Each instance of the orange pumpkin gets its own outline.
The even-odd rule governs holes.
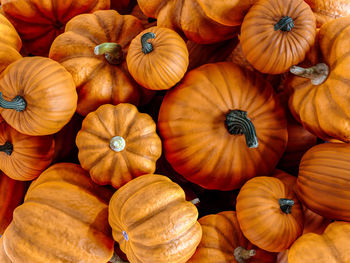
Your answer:
[[[156,19],[147,17],[142,11],[137,3],[132,10],[130,14],[136,17],[141,21],[144,28],[146,29],[151,27],[156,26],[157,22]],[[119,0],[116,1],[119,2]]]
[[[160,139],[156,132],[156,125],[150,116],[143,113],[139,113],[136,107],[131,104],[122,103],[115,106],[109,104],[100,106],[95,112],[89,113],[83,121],[81,130],[77,133],[76,143],[79,150],[78,157],[82,167],[90,172],[92,180],[101,185],[111,184],[113,187],[118,188],[134,178],[141,175],[154,172],[156,168],[156,161],[160,157],[162,148]]]
[[[24,0],[2,0],[1,3],[2,10],[5,15],[15,27],[22,39],[25,47],[27,51],[35,55],[39,55],[46,56],[53,40],[64,31],[65,24],[72,18],[77,15],[83,13],[88,13],[103,9],[108,9],[110,5],[110,0],[67,0],[63,1],[59,0],[48,1]]]
[[[290,67],[304,60],[306,53],[314,43],[316,34],[316,20],[310,7],[302,0],[260,0],[252,7],[244,18],[241,29],[241,34],[240,39],[242,46],[243,53],[248,61],[254,68],[263,73],[278,74],[288,71]]]
[[[131,103],[137,105],[150,99],[152,93],[141,87],[133,80],[128,71],[125,59],[127,50],[132,39],[138,35],[143,29],[141,21],[134,17],[129,15],[119,15],[115,10],[104,10],[102,11],[97,11],[92,14],[85,14],[77,16],[70,20],[66,25],[65,32],[56,38],[51,47],[49,55],[50,58],[59,62],[72,74],[78,93],[78,101],[77,112],[84,116],[93,111],[103,104],[117,104],[123,102]]]
[[[70,74],[58,63],[48,58],[38,57],[25,57],[11,64],[0,76],[0,106],[2,109],[1,114],[6,122],[21,133],[31,135],[46,135],[58,132],[71,118],[76,110],[77,96],[74,83]]]
[[[134,179],[116,191],[112,197],[109,204],[109,223],[112,228],[112,233],[114,238],[120,245],[121,250],[127,255],[128,260],[132,263],[150,262],[165,263],[171,262],[184,263],[193,255],[202,237],[202,230],[200,225],[197,221],[198,215],[197,209],[192,203],[185,200],[185,194],[181,187],[174,183],[168,178],[164,176],[155,174],[147,174]]]
[[[189,54],[185,43],[181,37],[174,31],[170,29],[157,27],[152,27],[143,31],[132,40],[130,44],[126,59],[129,72],[138,83],[147,89],[156,90],[162,90],[169,89],[181,80],[187,70],[189,62]]]
[[[232,63],[222,62],[214,64],[207,64],[188,72],[182,82],[173,89],[167,92],[160,109],[158,123],[159,131],[163,140],[166,158],[175,170],[190,181],[208,189],[227,190],[237,189],[249,179],[258,175],[268,175],[273,169],[284,152],[287,142],[287,135],[286,122],[283,110],[274,94],[271,86],[257,74],[243,70]]]
[[[113,241],[108,223],[108,204],[112,191],[97,185],[92,182],[87,172],[82,169],[78,164],[60,163],[52,166],[45,171],[31,184],[25,197],[24,203],[15,209],[13,216],[13,220],[2,237],[5,254],[12,262],[30,262],[34,263],[51,262],[85,262],[102,263],[107,262],[113,255]],[[0,257],[1,262],[6,261]]]
[[[4,252],[3,241],[3,237],[0,237],[0,258],[2,261],[2,263],[13,263],[7,256],[5,250]]]

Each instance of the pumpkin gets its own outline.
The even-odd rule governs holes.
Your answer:
[[[29,135],[47,135],[56,133],[70,120],[76,110],[77,96],[74,83],[70,74],[58,63],[48,58],[38,57],[26,57],[16,61],[6,68],[0,76],[0,100],[1,114],[6,122],[21,133]]]
[[[14,26],[18,32],[22,40],[27,51],[35,55],[46,56],[53,40],[64,31],[65,24],[72,18],[77,15],[83,13],[88,13],[103,9],[108,9],[110,5],[110,0],[67,0],[63,1],[59,0],[54,0],[49,2],[45,1],[25,0],[2,0],[1,3],[2,11]]]
[[[292,176],[283,179],[279,179],[275,177],[269,177],[263,176],[253,178],[244,184],[239,193],[237,198],[236,209],[238,221],[241,229],[245,237],[252,243],[262,249],[272,252],[279,252],[289,248],[292,243],[302,234],[303,228],[303,215],[302,208],[293,190],[294,184],[289,183],[294,179]]]
[[[138,4],[136,4],[132,10],[130,14],[136,17],[141,21],[144,28],[146,29],[151,27],[156,26],[157,22],[156,19],[150,18],[145,15],[140,8]]]
[[[306,234],[297,239],[290,249],[288,255],[288,262],[291,263],[310,262],[325,263],[331,263],[350,262],[350,246],[349,248],[350,238],[349,234],[350,230],[350,223],[337,221],[330,224],[326,229],[322,235],[311,233]]]
[[[89,113],[83,121],[81,130],[77,133],[76,144],[79,150],[78,157],[82,167],[89,171],[93,181],[101,185],[111,184],[113,187],[118,188],[134,178],[141,175],[154,172],[156,168],[156,161],[160,157],[162,148],[160,139],[156,132],[156,125],[150,116],[143,113],[139,113],[137,109],[133,104],[122,103],[115,106],[109,104],[100,106],[96,111]]]
[[[240,188],[249,179],[258,175],[268,175],[273,169],[284,152],[287,142],[287,131],[284,113],[269,83],[256,74],[245,70],[229,62],[220,62],[213,64],[207,64],[188,72],[182,82],[173,89],[167,92],[160,109],[158,121],[158,128],[164,144],[165,156],[174,169],[188,180],[199,185],[204,188],[226,191]]]
[[[326,23],[320,29],[318,37],[323,58],[319,58],[322,63],[317,64],[310,68],[306,68],[295,66],[291,67],[291,72],[297,76],[291,77],[287,83],[288,87],[291,91],[291,95],[289,101],[289,107],[292,114],[305,128],[318,137],[326,141],[332,138],[346,142],[350,142],[350,103],[350,93],[348,92],[350,75],[348,68],[350,61],[350,47],[349,43],[350,25],[350,17],[346,17],[336,19]]]
[[[299,173],[297,181],[297,193],[300,200],[306,207],[318,214],[326,218],[337,220],[341,220],[350,221],[350,172],[348,168],[350,161],[350,145],[343,143],[324,143],[315,146],[306,152],[301,161],[299,169]]]
[[[1,14],[0,15],[0,73],[10,64],[15,61],[21,58],[22,57],[19,52],[21,48],[22,44],[22,42],[18,34],[12,24]]]
[[[65,32],[56,38],[51,47],[49,55],[50,58],[59,62],[72,74],[78,93],[78,101],[77,112],[85,117],[89,112],[94,111],[101,105],[106,104],[131,103],[137,105],[150,99],[152,93],[142,88],[133,80],[128,71],[125,59],[127,50],[132,39],[138,35],[143,29],[141,21],[134,17],[129,15],[119,15],[115,10],[104,10],[97,11],[92,14],[85,14],[79,15],[70,20],[66,25]]]
[[[60,163],[52,166],[46,170],[30,185],[23,204],[16,208],[13,215],[13,220],[6,230],[3,236],[3,246],[6,256],[13,262],[53,262],[87,262],[102,263],[107,262],[113,255],[113,241],[108,223],[108,204],[112,191],[97,185],[92,182],[87,172],[82,169],[79,165],[67,163]],[[1,262],[5,261],[0,257]]]
[[[129,72],[138,83],[147,89],[156,90],[164,90],[169,89],[181,80],[187,70],[189,62],[189,56],[186,44],[180,36],[174,31],[170,29],[157,27],[152,27],[143,31],[132,40],[130,44],[126,59]]]
[[[252,7],[244,18],[241,28],[241,32],[240,39],[243,52],[247,60],[254,68],[263,73],[278,74],[288,71],[290,67],[304,60],[306,53],[314,43],[316,34],[316,23],[315,18],[311,9],[303,0],[260,0]]]
[[[25,182],[14,180],[10,178],[4,173],[0,171],[0,235],[2,235],[7,227],[10,223],[12,221],[12,217],[14,209],[22,203],[27,187]]]
[[[275,263],[276,258],[276,254],[267,252],[254,246],[246,239],[241,231],[236,215],[236,212],[232,211],[225,211],[217,214],[208,215],[199,219],[198,221],[201,225],[202,229],[202,238],[196,252],[188,262],[189,263],[214,263],[219,262],[242,263]]]
[[[2,261],[2,263],[13,263],[6,255],[5,250],[4,252],[3,241],[3,237],[0,237],[0,258]]]
[[[147,174],[136,178],[126,184],[116,191],[112,197],[109,204],[109,224],[111,225],[113,237],[119,244],[121,249],[127,256],[128,260],[132,263],[147,263],[151,262],[158,263],[166,263],[171,262],[184,263],[193,255],[202,237],[202,230],[200,225],[197,221],[198,215],[197,209],[192,203],[185,200],[185,194],[181,187],[165,176],[154,174]]]

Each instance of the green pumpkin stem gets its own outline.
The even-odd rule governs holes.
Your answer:
[[[288,16],[283,16],[274,26],[274,30],[276,31],[280,30],[286,32],[287,32],[291,31],[294,26],[293,20],[292,18]]]
[[[245,135],[246,143],[249,148],[257,148],[258,146],[258,140],[256,134],[255,128],[253,124],[249,118],[247,117],[247,113],[246,111],[236,110],[231,110],[226,116],[225,124],[229,133],[235,135],[239,135],[243,134]]]
[[[240,247],[235,248],[234,253],[234,257],[237,262],[238,263],[244,263],[252,257],[256,255],[256,251],[252,249],[250,250],[246,250],[245,248],[238,246]]]
[[[11,101],[7,101],[2,97],[2,93],[0,91],[0,107],[6,109],[13,109],[19,112],[20,112],[26,109],[26,103],[23,97],[19,96],[17,96],[13,99]]]
[[[280,209],[286,214],[291,214],[291,210],[294,204],[294,201],[291,199],[280,198],[279,201]]]
[[[13,151],[13,145],[12,143],[7,141],[4,145],[0,145],[0,151],[6,153],[7,155],[11,155]]]
[[[141,40],[142,52],[145,54],[147,54],[153,51],[153,47],[151,43],[148,42],[149,39],[155,38],[155,34],[151,32],[147,32],[141,36]]]
[[[310,79],[312,84],[315,85],[319,85],[323,83],[327,78],[329,74],[329,67],[324,63],[319,63],[312,67],[308,68],[304,68],[297,66],[293,66],[290,68],[290,72],[298,76]]]
[[[113,65],[117,65],[121,63],[124,59],[124,53],[120,44],[107,42],[96,46],[94,49],[95,56],[96,55],[105,55],[106,60],[111,64]]]
[[[115,252],[112,257],[109,261],[112,263],[126,263],[129,261],[125,261],[120,258]]]

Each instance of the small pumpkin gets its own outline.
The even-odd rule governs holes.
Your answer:
[[[248,12],[242,23],[240,39],[242,46],[243,53],[248,61],[254,68],[263,73],[276,74],[287,72],[292,65],[295,65],[304,60],[306,54],[315,41],[316,31],[316,20],[310,7],[302,0],[259,0]]]
[[[182,38],[174,31],[168,28],[152,27],[143,31],[132,40],[130,44],[126,59],[129,72],[138,83],[147,89],[156,90],[164,90],[169,89],[181,80],[187,70],[189,62],[189,56],[186,44]]]
[[[147,174],[136,178],[126,184],[116,191],[112,197],[109,204],[109,224],[111,225],[113,237],[120,245],[121,250],[127,255],[128,260],[132,263],[144,263],[149,262],[166,263],[171,262],[184,263],[193,255],[202,237],[202,230],[200,225],[197,221],[198,215],[197,209],[192,203],[185,200],[185,194],[181,187],[165,176],[154,174]]]
[[[150,116],[143,113],[139,113],[135,105],[124,103],[114,106],[109,104],[100,106],[96,111],[89,113],[83,121],[81,130],[77,133],[76,144],[79,150],[78,157],[82,167],[88,170],[94,182],[101,185],[111,184],[113,187],[118,188],[134,178],[141,175],[154,172],[156,168],[156,161],[160,157],[162,148],[160,139],[156,132],[156,125]]]

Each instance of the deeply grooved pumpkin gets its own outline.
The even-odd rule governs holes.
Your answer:
[[[208,189],[227,190],[237,189],[247,180],[258,175],[268,175],[275,166],[283,153],[287,143],[287,133],[285,115],[269,83],[256,74],[240,68],[232,63],[221,62],[214,64],[207,64],[188,72],[180,84],[167,92],[160,109],[158,121],[158,129],[163,140],[165,156],[174,169],[190,181]]]

